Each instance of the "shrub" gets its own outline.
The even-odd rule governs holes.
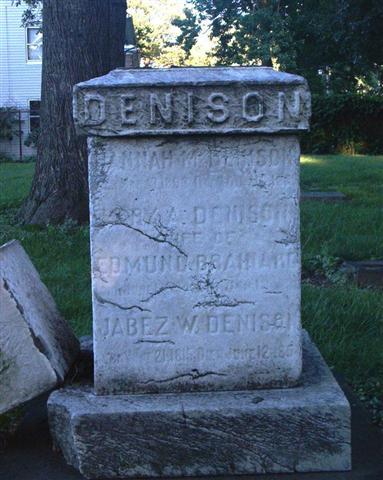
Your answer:
[[[12,140],[15,133],[16,123],[17,122],[16,117],[17,109],[10,107],[0,107],[0,139]]]
[[[302,151],[309,153],[344,153],[353,154],[357,153],[372,154],[383,154],[383,96],[373,95],[347,94],[333,94],[329,95],[313,95],[312,102],[312,108],[311,131],[302,137]]]
[[[40,132],[40,129],[36,129],[31,132],[28,135],[24,142],[24,145],[28,146],[37,147],[37,144]]]

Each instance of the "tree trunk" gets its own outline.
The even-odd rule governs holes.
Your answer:
[[[125,32],[126,0],[43,0],[43,52],[40,133],[37,149],[37,162],[31,190],[19,213],[22,222],[36,224],[59,223],[69,218],[81,223],[88,219],[88,196],[86,139],[76,136],[72,114],[72,88],[76,83],[105,74],[113,69],[124,65],[124,40]]]

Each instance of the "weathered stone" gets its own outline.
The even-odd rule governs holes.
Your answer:
[[[314,200],[328,202],[332,202],[343,201],[347,199],[346,195],[340,192],[332,191],[325,192],[317,191],[303,191],[301,194],[301,199],[302,201],[309,200]]]
[[[90,173],[93,306],[95,337],[95,386],[98,393],[146,392],[233,389],[295,385],[301,373],[299,200],[298,172],[299,146],[295,137],[248,137],[232,136],[220,138],[161,139],[157,138],[109,139],[106,147],[101,147],[98,140],[90,141]]]
[[[63,381],[65,375],[78,352],[78,341],[58,311],[54,301],[22,247],[16,240],[6,244],[0,248],[0,303],[1,307],[0,330],[0,413],[8,410],[52,388]]]
[[[86,478],[110,478],[239,474],[347,470],[351,469],[350,426],[350,408],[348,402],[319,353],[305,335],[302,384],[296,388],[235,392],[193,393],[150,395],[96,396],[87,388],[64,389],[53,393],[48,402],[51,430],[56,446],[62,450],[67,462],[76,467]]]
[[[300,309],[299,180],[299,141],[291,133],[306,128],[310,107],[306,81],[300,77],[279,73],[267,68],[192,69],[140,71],[117,70],[104,77],[77,85],[75,92],[75,115],[80,128],[99,137],[89,140],[93,306],[95,337],[95,388],[98,393],[149,392],[284,387],[296,384],[301,372]],[[148,137],[140,134],[162,135],[179,132],[190,136]],[[208,135],[196,137],[188,134],[202,132]],[[272,137],[261,132],[277,132]]]
[[[116,70],[104,76],[77,84],[74,89],[74,117],[80,132],[100,136],[119,136],[192,134],[259,133],[295,132],[307,130],[310,113],[310,94],[305,80],[300,76],[279,72],[267,67],[216,67],[212,68],[195,68]]]

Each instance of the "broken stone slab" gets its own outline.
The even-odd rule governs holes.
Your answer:
[[[346,195],[340,192],[334,191],[323,192],[321,191],[302,191],[301,194],[301,201],[312,200],[331,202],[343,201],[347,199]]]
[[[66,388],[53,393],[48,400],[48,412],[51,431],[55,444],[62,452],[67,462],[77,468],[87,479],[108,478],[216,475],[351,470],[351,452],[350,405],[315,346],[305,333],[303,344],[303,373],[301,385],[295,388],[279,390],[275,389],[251,391],[99,396],[89,387]]]
[[[79,346],[78,341],[68,325],[58,311],[53,299],[20,243],[16,241],[12,241],[0,247],[0,303],[1,307],[0,328],[0,414],[54,387],[63,381],[66,374],[78,354]]]
[[[383,260],[371,260],[367,261],[350,261],[344,262],[341,267],[341,271],[354,278],[358,286],[363,287],[373,286],[376,287],[383,287]]]

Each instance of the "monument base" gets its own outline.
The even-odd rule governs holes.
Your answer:
[[[304,356],[302,382],[298,388],[283,389],[198,393],[95,396],[90,387],[67,388],[55,392],[49,397],[48,408],[51,431],[55,444],[63,453],[67,462],[77,468],[88,479],[104,478],[189,476],[351,470],[351,438],[350,407],[348,402],[317,349],[305,333],[303,344]]]

